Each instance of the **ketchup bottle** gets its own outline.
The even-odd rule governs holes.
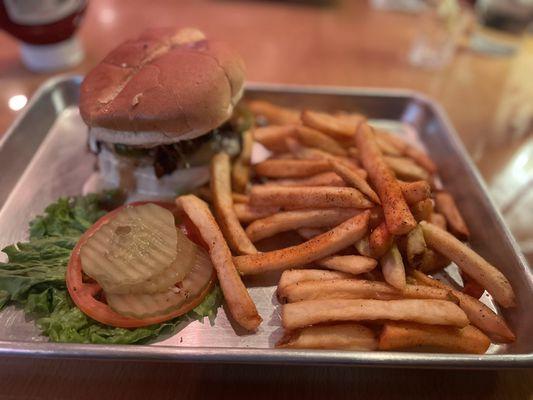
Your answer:
[[[38,72],[43,72],[67,68],[78,64],[83,58],[84,54],[80,43],[74,34],[79,26],[87,6],[87,0],[0,0],[0,27],[21,41],[21,53],[22,61],[28,69]]]

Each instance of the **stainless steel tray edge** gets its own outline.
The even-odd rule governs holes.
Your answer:
[[[333,351],[281,350],[258,348],[233,348],[177,347],[167,346],[66,344],[62,343],[0,341],[0,355],[5,356],[58,358],[82,358],[173,361],[178,362],[212,362],[235,363],[351,365],[367,366],[453,368],[521,368],[533,366],[533,354],[504,354],[476,356],[443,354]],[[476,168],[468,156],[453,127],[441,107],[425,96],[411,90],[395,89],[316,87],[309,87],[282,85],[273,85],[252,83],[248,85],[249,89],[276,90],[289,92],[293,91],[325,94],[334,91],[340,94],[364,94],[380,96],[389,96],[410,97],[429,106],[436,113],[450,134],[454,146],[468,164],[487,200],[495,211],[495,217],[505,233],[506,238],[520,259],[520,265],[526,277],[530,292],[533,294],[532,275],[512,236],[489,198],[484,184]],[[82,78],[78,76],[60,76],[46,82],[36,93],[25,110],[7,132],[0,142],[0,155],[6,150],[6,145],[16,139],[14,133],[27,119],[33,105],[37,103],[57,86],[68,84],[78,84]],[[0,208],[7,196],[3,196],[0,188]],[[3,164],[0,156],[0,168],[6,168]],[[19,167],[18,176],[25,170]]]

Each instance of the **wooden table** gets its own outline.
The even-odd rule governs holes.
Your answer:
[[[527,62],[475,54],[461,48],[450,66],[441,71],[430,71],[414,68],[407,62],[407,53],[418,26],[416,16],[373,12],[364,1],[339,1],[336,7],[313,7],[265,1],[153,0],[149,2],[138,0],[92,0],[80,34],[87,53],[86,60],[73,71],[83,73],[121,40],[134,36],[146,26],[197,26],[211,36],[230,41],[245,59],[249,80],[286,83],[358,86],[403,87],[421,91],[437,99],[446,109],[469,151],[477,162],[486,178],[490,179],[528,136],[523,134],[508,137],[508,118],[513,102],[520,97],[531,100],[528,92],[513,86],[513,82],[532,81]],[[0,364],[0,399],[81,398],[93,399],[103,394],[116,399],[189,397],[296,398],[386,398],[521,399],[532,398],[533,373],[526,371],[430,371],[389,369],[199,365],[42,360],[22,359],[1,359]],[[16,43],[5,34],[0,34],[0,132],[4,132],[17,114],[6,106],[10,97],[20,94],[29,97],[49,75],[32,74],[23,69],[18,56]]]

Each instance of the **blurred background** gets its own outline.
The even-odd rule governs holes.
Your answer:
[[[307,1],[195,0],[42,0],[0,0],[0,118],[0,135],[6,130],[40,84],[59,72],[84,73],[117,44],[150,26],[195,26],[211,36],[230,42],[244,57],[249,81],[296,84],[409,88],[422,92],[438,101],[446,110],[471,156],[479,168],[497,205],[502,212],[529,261],[533,261],[533,0],[485,0],[469,1],[447,0],[312,0]]]

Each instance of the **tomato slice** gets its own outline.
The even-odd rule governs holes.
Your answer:
[[[101,298],[102,289],[99,284],[93,281],[84,283],[80,254],[81,248],[85,243],[101,226],[105,224],[126,206],[136,206],[148,203],[149,202],[135,202],[120,207],[103,216],[90,228],[84,233],[72,251],[66,273],[66,283],[69,294],[73,301],[79,309],[91,318],[104,324],[124,328],[133,328],[151,325],[172,319],[188,312],[200,304],[213,287],[217,275],[214,270],[209,283],[197,297],[191,299],[178,309],[163,315],[141,319],[124,316],[113,311]],[[205,247],[203,240],[199,243],[196,228],[189,220],[189,227],[180,227],[189,238],[200,246]],[[177,207],[173,203],[157,202],[152,202],[173,212],[176,217],[178,213]]]

